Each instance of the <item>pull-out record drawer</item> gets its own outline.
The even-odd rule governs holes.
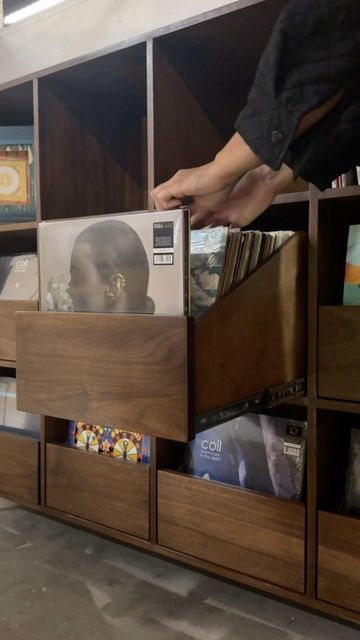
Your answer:
[[[161,545],[215,564],[300,593],[304,593],[305,557],[305,505],[236,488],[232,486],[168,471],[160,471],[158,475],[158,541]]]
[[[25,504],[38,504],[39,500],[39,442],[32,438],[4,432],[0,432],[0,448],[1,452],[0,469],[0,492],[1,494]]]
[[[118,427],[155,436],[183,441],[188,440],[188,335],[191,321],[184,317],[167,317],[161,316],[39,312],[17,314],[17,388],[19,409],[50,416]]]
[[[56,444],[47,444],[46,473],[46,502],[48,507],[76,516],[143,539],[149,539],[149,504],[150,468],[146,464],[121,461]]]

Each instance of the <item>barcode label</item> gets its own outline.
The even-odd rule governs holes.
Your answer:
[[[154,265],[173,265],[174,263],[174,254],[172,253],[168,253],[160,254],[156,253],[153,257]]]
[[[300,455],[300,447],[296,447],[285,445],[284,448],[284,454],[290,455],[295,457],[299,457]]]

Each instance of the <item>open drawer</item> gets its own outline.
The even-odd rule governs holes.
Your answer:
[[[242,490],[238,488],[169,471],[159,471],[158,476],[158,543],[161,545],[285,588],[304,594],[305,556],[305,505]]]
[[[191,320],[183,317],[166,317],[158,316],[38,312],[34,313],[17,314],[17,393],[19,409],[65,419],[83,420],[92,423],[109,425],[164,438],[186,441],[188,437],[188,344]]]
[[[0,493],[5,496],[25,504],[39,504],[39,453],[40,445],[38,441],[28,437],[9,434],[11,433],[0,432],[0,447],[1,451],[0,474]]]
[[[194,323],[192,318],[143,315],[124,315],[81,313],[17,313],[17,374],[18,408],[39,414],[124,428],[167,439],[186,441],[194,437],[195,417],[201,418],[207,414],[221,411],[262,392],[267,388],[283,384],[305,375],[306,295],[305,236],[297,232],[257,270],[233,291],[215,303],[208,313]]]
[[[17,311],[36,311],[38,307],[38,303],[33,301],[14,301],[0,300],[0,323],[1,327],[0,338],[0,360],[16,361],[16,317],[15,315]]]
[[[319,552],[318,597],[323,600],[360,613],[360,518],[324,512],[319,513]]]
[[[63,445],[47,444],[46,467],[46,503],[48,507],[67,513],[146,540],[149,539],[149,513],[150,469],[148,465],[128,462],[73,449]]]

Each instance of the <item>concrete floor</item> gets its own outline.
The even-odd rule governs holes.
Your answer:
[[[17,508],[14,504],[0,499],[0,640],[290,640],[360,640],[360,632],[274,601],[270,599],[177,566],[29,513]]]

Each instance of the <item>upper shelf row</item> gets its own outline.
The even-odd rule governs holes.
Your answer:
[[[272,27],[282,7],[287,3],[283,0],[269,0],[246,7],[235,9],[178,29],[157,37],[52,72],[0,91],[0,126],[35,125],[35,139],[37,211],[38,220],[146,209],[149,205],[148,195],[151,188],[167,179],[179,168],[198,165],[211,160],[233,133],[236,116],[243,106],[252,83],[257,64],[269,38]]]
[[[286,0],[268,0],[244,7],[244,2],[234,3],[234,8],[186,26],[138,43],[27,81],[0,91],[0,126],[35,125],[35,145],[37,220],[43,220],[146,209],[152,206],[148,196],[152,187],[166,180],[178,169],[208,162],[232,135],[237,114],[244,105],[260,58],[281,8],[286,4]],[[281,196],[279,203],[305,205],[309,193]],[[304,223],[292,220],[293,228],[304,228]],[[307,189],[304,182],[299,189]]]

